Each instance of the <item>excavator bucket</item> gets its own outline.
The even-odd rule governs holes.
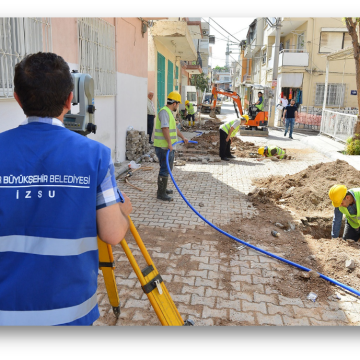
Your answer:
[[[218,119],[216,115],[215,109],[212,109],[210,112],[209,117],[216,119]]]
[[[240,136],[258,136],[265,137],[269,135],[269,132],[267,127],[265,127],[261,129],[251,129],[247,128],[244,126],[245,127],[240,127]]]

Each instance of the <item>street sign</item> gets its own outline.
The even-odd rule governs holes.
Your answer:
[[[357,95],[357,90],[351,90],[351,95]]]
[[[277,86],[277,80],[272,80],[272,85],[271,86],[272,90],[275,90]]]

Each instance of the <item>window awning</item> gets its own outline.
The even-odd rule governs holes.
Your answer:
[[[298,88],[302,87],[303,79],[303,73],[282,73],[281,76],[281,87],[287,87]]]

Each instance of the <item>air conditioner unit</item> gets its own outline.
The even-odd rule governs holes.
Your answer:
[[[202,30],[203,37],[204,36],[209,36],[209,30],[207,29],[206,29]]]

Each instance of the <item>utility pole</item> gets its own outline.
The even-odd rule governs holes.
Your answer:
[[[278,71],[280,43],[281,25],[281,19],[279,16],[277,19],[276,17],[276,22],[275,27],[276,25],[275,44],[275,50],[273,68],[273,76],[271,80],[276,81],[276,85],[274,89],[273,98],[271,102],[271,115],[269,121],[269,126],[273,126],[278,125],[277,123],[277,119],[275,119],[275,110],[277,98],[278,94],[277,95],[278,89],[277,81],[278,75]]]
[[[229,56],[230,52],[229,45],[229,36],[228,38],[226,50],[226,63],[225,65],[228,69],[229,67]]]

